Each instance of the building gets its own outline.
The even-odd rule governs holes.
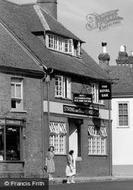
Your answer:
[[[84,42],[81,40],[57,21],[57,0],[38,0],[36,4],[18,5],[4,0],[0,0],[0,84],[1,88],[0,95],[0,114],[1,118],[0,123],[0,143],[1,141],[0,172],[0,176],[22,176],[26,177],[39,176],[43,176],[43,169],[45,160],[45,156],[49,145],[54,145],[55,149],[55,159],[56,171],[55,176],[65,176],[66,155],[70,149],[74,149],[76,162],[75,164],[77,175],[92,176],[106,176],[111,175],[112,168],[111,133],[110,107],[109,100],[99,100],[99,86],[103,84],[110,85],[110,81],[108,75],[81,47]]]
[[[112,88],[112,141],[113,148],[112,152],[113,172],[114,175],[132,175],[133,173],[133,153],[132,149],[133,143],[133,116],[132,118],[133,108],[133,55],[128,55],[127,51],[125,46],[121,46],[118,54],[118,58],[116,60],[116,65],[110,67],[110,72],[112,77],[115,79]]]

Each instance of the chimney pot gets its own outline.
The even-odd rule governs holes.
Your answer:
[[[125,45],[121,45],[120,48],[120,52],[126,52],[126,46]]]

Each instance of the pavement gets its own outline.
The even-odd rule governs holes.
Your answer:
[[[83,177],[76,176],[75,179],[75,183],[82,183],[93,182],[97,182],[112,181],[122,181],[133,180],[133,176],[106,176],[92,177],[88,177],[84,176],[86,177],[81,176]],[[58,178],[54,178],[54,181],[50,181],[49,185],[50,184],[59,184],[66,183],[66,178],[64,177],[65,178],[61,177],[56,177]]]

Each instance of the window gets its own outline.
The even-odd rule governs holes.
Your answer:
[[[119,127],[128,127],[128,103],[124,102],[122,103],[118,103],[118,107],[119,121]]]
[[[66,154],[66,132],[67,134],[66,127],[66,123],[62,122],[50,122],[49,129],[50,127],[50,131],[49,144],[53,146],[54,146],[55,150],[55,154]]]
[[[48,37],[47,42],[47,47],[54,50],[65,53],[70,54],[76,56],[80,56],[80,44],[81,46],[80,42],[77,41],[72,39],[64,38],[63,37],[52,34],[48,34],[47,39]]]
[[[103,100],[99,100],[99,85],[95,83],[93,84],[92,85],[92,102],[94,103],[103,104]]]
[[[22,128],[21,126],[11,125],[0,125],[0,161],[4,160],[9,161],[17,160],[16,161],[22,160],[21,159],[21,143],[22,145],[21,140]]]
[[[58,97],[71,99],[71,82],[70,78],[65,77],[61,76],[56,76],[55,79],[55,97]]]
[[[76,56],[80,56],[81,47],[79,46],[81,46],[80,42],[76,41],[74,41],[73,45],[74,43],[74,55]]]
[[[23,108],[23,83],[22,79],[18,78],[11,78],[11,108],[13,109],[22,110]]]
[[[107,136],[106,129],[105,127],[101,127],[100,129],[93,126],[89,126],[88,131],[88,154],[91,155],[106,155],[106,144],[107,138],[106,138]]]

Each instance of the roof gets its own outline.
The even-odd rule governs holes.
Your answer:
[[[57,34],[67,37],[83,42],[82,40],[81,40],[75,35],[70,31],[67,29],[60,23],[45,11],[42,9],[41,8],[44,18],[45,18],[48,25],[50,29],[51,30],[47,30]]]
[[[26,5],[18,5],[8,2],[4,0],[0,0],[0,21],[4,26],[29,52],[46,68],[51,68],[62,71],[82,76],[90,77],[94,79],[102,80],[106,80],[109,78],[106,74],[94,60],[82,49],[82,55],[83,59],[78,58],[60,53],[52,51],[46,48],[43,42],[36,36],[31,32],[38,31],[43,31],[44,29],[40,20],[34,8],[34,4]],[[1,55],[5,60],[1,63],[6,65],[8,61],[13,67],[31,69],[40,71],[40,67],[31,60],[27,61],[27,56],[24,52],[20,52],[20,49],[17,50],[14,43],[11,42],[6,36],[4,37],[5,43],[2,40],[3,36],[0,36]],[[59,23],[55,20],[54,20],[46,14],[44,13],[45,17],[49,24],[51,30],[58,29],[55,27],[59,26],[58,31],[59,32],[68,34],[69,31],[63,27],[60,27]],[[10,47],[6,49],[2,51],[2,43],[10,45],[8,46]],[[11,56],[10,49],[11,48],[16,50],[16,55],[15,52]],[[19,61],[19,56],[21,53],[21,58]],[[16,59],[15,63],[12,58]],[[6,57],[4,55],[6,51]],[[18,52],[18,57],[16,56]]]
[[[114,78],[114,84],[112,86],[112,96],[115,97],[123,97],[130,96],[132,95],[133,97],[133,68],[132,68],[128,66],[121,66],[115,65],[117,66],[111,66],[110,68],[110,72],[111,78]]]

